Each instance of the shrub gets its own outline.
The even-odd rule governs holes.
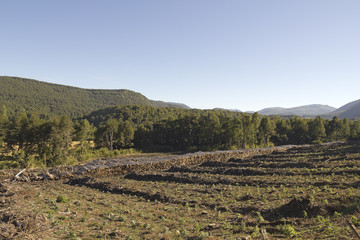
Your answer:
[[[56,201],[56,202],[60,203],[64,203],[68,201],[64,195],[58,195]]]
[[[281,225],[277,227],[279,228],[277,228],[279,232],[287,236],[293,237],[296,236],[296,232],[294,228],[290,225],[284,224],[286,225]]]
[[[259,224],[265,221],[260,212],[256,212],[258,219],[257,217],[257,221]]]

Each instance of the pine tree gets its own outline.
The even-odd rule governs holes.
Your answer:
[[[103,137],[105,140],[106,145],[108,148],[108,149],[112,151],[114,146],[115,136],[116,133],[118,129],[119,123],[118,121],[114,119],[111,119],[107,121],[105,126],[104,128]]]
[[[116,134],[117,138],[117,142],[118,148],[129,148],[133,146],[134,134],[134,128],[131,123],[131,122],[127,120],[124,122],[119,124],[117,133]]]
[[[8,121],[7,110],[5,106],[3,106],[0,112],[0,150],[1,152],[4,147],[4,140],[5,138],[8,125]]]
[[[94,132],[95,132],[95,128],[91,125],[87,119],[83,119],[77,124],[76,128],[74,141],[75,140],[80,142],[80,152],[81,156],[83,156],[84,148],[90,139],[93,138]]]
[[[360,120],[355,120],[357,121],[353,121],[350,126],[350,138],[353,139],[359,139],[360,137]]]
[[[261,120],[259,127],[258,134],[258,146],[262,147],[266,147],[269,146],[271,137],[274,133],[274,127],[272,123],[268,117],[263,117]]]
[[[49,147],[49,153],[50,157],[47,162],[48,165],[55,165],[60,164],[62,160],[63,160],[68,156],[68,152],[71,146],[72,142],[73,133],[74,133],[73,123],[68,116],[62,116],[59,118],[55,118],[51,123],[51,128],[48,134],[48,142],[47,146]]]
[[[310,121],[309,124],[309,135],[312,142],[317,143],[321,143],[326,136],[326,132],[324,124],[324,120],[320,117],[319,116],[315,119]]]
[[[303,144],[308,143],[309,139],[308,130],[308,124],[306,120],[302,118],[298,117],[294,117],[290,119],[291,128],[290,139],[290,143],[295,144]]]
[[[272,141],[276,144],[274,145],[282,145],[289,144],[289,138],[291,131],[291,125],[289,120],[285,120],[278,117],[274,120],[275,122],[275,133],[272,137]]]

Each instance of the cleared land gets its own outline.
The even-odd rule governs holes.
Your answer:
[[[164,161],[158,161],[153,157],[153,163],[133,164],[126,164],[122,166],[104,167],[91,171],[84,171],[80,175],[75,171],[56,181],[8,182],[3,181],[0,186],[0,237],[7,239],[189,239],[251,239],[262,239],[266,236],[270,239],[357,239],[351,226],[360,228],[360,147],[357,143],[347,144],[336,144],[282,148],[238,155],[230,158],[230,154],[191,156],[176,156]],[[35,174],[30,174],[27,178],[34,178]],[[54,168],[50,174],[55,175]]]

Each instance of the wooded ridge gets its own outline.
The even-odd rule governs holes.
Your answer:
[[[79,117],[99,109],[115,105],[133,105],[131,104],[161,107],[172,107],[189,108],[185,105],[181,104],[150,100],[141,94],[130,90],[120,89],[122,90],[107,90],[85,89],[43,82],[35,80],[15,77],[0,76],[0,106],[6,106],[9,116],[24,109],[28,112],[34,112],[45,115],[68,115],[72,117]]]

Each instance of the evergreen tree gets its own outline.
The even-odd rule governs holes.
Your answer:
[[[258,146],[262,147],[266,147],[270,145],[270,139],[271,137],[274,133],[274,127],[272,123],[268,117],[263,117],[261,120],[259,127],[258,134]]]
[[[261,121],[258,113],[256,112],[252,114],[251,121],[251,130],[250,134],[251,134],[249,145],[252,147],[250,148],[255,148],[257,145],[257,139],[259,128],[260,123]]]
[[[98,146],[100,146],[107,147],[111,152],[114,148],[114,143],[116,140],[116,134],[118,130],[119,125],[119,121],[118,121],[115,119],[111,118],[103,125],[98,128],[96,132],[96,137],[95,141]]]
[[[76,125],[75,132],[75,136],[74,140],[79,141],[80,143],[80,153],[82,157],[83,155],[84,150],[85,146],[89,143],[87,142],[94,137],[95,128],[89,123],[87,119],[83,119]]]
[[[134,128],[130,121],[126,120],[125,122],[121,123],[118,125],[118,129],[116,134],[117,138],[117,148],[128,148],[133,147],[134,133]]]
[[[355,120],[357,121],[353,121],[350,126],[350,138],[353,139],[359,139],[360,137],[360,120]]]
[[[349,139],[350,135],[350,123],[348,119],[344,118],[343,120],[342,118],[341,125],[341,130],[340,135],[342,140],[346,140]]]
[[[290,119],[291,129],[290,138],[289,136],[290,142],[290,143],[295,144],[304,144],[309,142],[308,128],[308,124],[306,120],[302,118],[298,117],[294,117]]]
[[[198,118],[194,115],[186,115],[182,117],[181,116],[178,120],[172,120],[175,121],[176,130],[174,135],[173,137],[175,141],[173,141],[174,143],[179,145],[181,149],[189,149],[193,146],[196,139],[198,122]]]
[[[228,119],[223,123],[222,130],[223,130],[222,135],[222,145],[224,149],[237,149],[241,148],[243,140],[243,131],[242,122],[238,119]]]
[[[273,141],[275,145],[282,145],[289,144],[289,138],[291,131],[291,125],[289,120],[285,120],[279,117],[274,120],[275,122],[275,133],[272,137],[272,141]]]
[[[17,152],[21,152],[26,142],[26,138],[28,135],[28,118],[26,113],[24,109],[23,110],[16,114],[16,116],[12,117],[10,120],[7,128],[5,140],[9,149],[9,150],[13,151],[13,154],[17,154]]]
[[[326,130],[328,138],[332,141],[344,140],[347,135],[350,135],[350,128],[347,121],[343,121],[341,120],[336,116],[334,116],[332,120],[329,122]]]
[[[6,133],[8,126],[8,121],[7,110],[5,106],[3,106],[0,112],[0,153],[4,146],[4,141],[6,134]]]
[[[244,131],[243,136],[244,136],[243,141],[241,145],[241,148],[245,149],[246,148],[253,147],[253,145],[252,145],[255,141],[253,133],[253,129],[251,119],[252,118],[248,115],[244,115],[242,119],[243,131]]]
[[[322,118],[318,116],[316,119],[310,121],[309,124],[309,134],[311,141],[315,143],[319,143],[323,141],[323,138],[324,140],[326,136],[326,132],[323,119]]]
[[[51,128],[47,139],[47,145],[49,149],[49,159],[47,159],[47,165],[55,165],[60,164],[62,160],[68,156],[68,152],[70,148],[72,143],[72,139],[74,131],[73,123],[68,116],[63,116],[54,119],[50,124]]]
[[[213,112],[209,112],[206,114],[202,115],[199,119],[199,144],[203,149],[210,150],[214,148],[215,148],[220,131],[220,122],[218,116]]]
[[[148,150],[149,146],[151,146],[152,145],[151,140],[151,134],[150,129],[142,125],[141,125],[135,130],[134,137],[134,144],[135,148],[146,150]]]

